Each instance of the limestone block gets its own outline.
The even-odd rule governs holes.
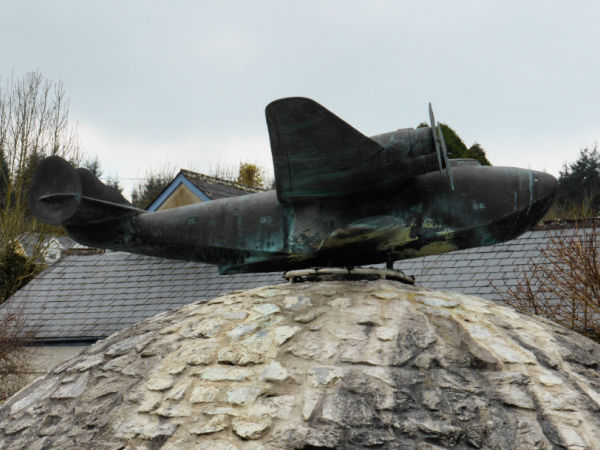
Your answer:
[[[224,400],[228,403],[239,405],[249,403],[254,401],[263,391],[262,389],[256,386],[245,386],[233,389],[227,391],[226,395]]]
[[[87,355],[70,369],[75,370],[86,371],[92,367],[101,364],[104,360],[104,354],[98,354],[96,355]]]
[[[167,418],[178,417],[187,417],[191,415],[191,410],[187,405],[171,404],[164,404],[156,409],[153,413],[159,416]]]
[[[250,323],[244,324],[239,325],[229,332],[227,333],[230,338],[234,340],[240,339],[242,337],[254,332],[258,327],[258,323]]]
[[[312,309],[304,313],[299,314],[294,317],[294,321],[299,322],[305,324],[311,322],[321,315],[325,311],[322,309]]]
[[[211,367],[197,372],[201,379],[209,381],[241,381],[246,379],[252,374],[252,370],[239,368],[239,369],[215,367]]]
[[[145,393],[144,398],[137,409],[137,412],[143,413],[147,413],[154,410],[160,406],[162,398],[161,394],[157,392],[148,392],[150,393]]]
[[[286,379],[288,375],[288,371],[277,361],[271,361],[264,369],[260,376],[261,379],[267,381],[282,381]]]
[[[297,333],[301,328],[297,326],[289,326],[284,326],[275,327],[273,331],[273,338],[278,345],[281,345],[287,341]]]
[[[263,316],[269,315],[280,312],[280,307],[274,304],[270,303],[265,303],[267,304],[261,304],[253,307],[253,310]]]
[[[113,356],[123,354],[127,352],[131,349],[146,343],[150,341],[154,337],[155,333],[153,332],[149,332],[141,335],[135,335],[124,339],[116,343],[110,347],[106,352],[106,356]]]
[[[349,298],[345,297],[338,297],[333,300],[328,302],[328,304],[335,308],[347,308],[351,306],[351,301]]]
[[[174,381],[172,377],[152,377],[146,384],[146,388],[152,391],[163,391],[169,389],[173,386]]]
[[[116,424],[115,423],[114,434],[117,438],[126,439],[130,439],[139,436],[145,439],[153,439],[157,437],[164,437],[173,435],[177,427],[177,425],[173,423],[159,423],[159,420],[150,416],[140,415],[135,416],[121,421]]]
[[[292,311],[296,311],[303,308],[308,307],[313,305],[311,298],[306,296],[286,296],[283,300],[284,309]]]
[[[227,320],[241,320],[245,319],[248,315],[248,313],[244,311],[231,311],[233,312],[228,312],[224,313],[222,317]]]
[[[314,389],[306,388],[304,392],[303,398],[302,411],[302,416],[305,421],[310,420],[317,405],[320,398],[319,391]]]
[[[253,421],[245,420],[239,419],[241,420],[233,420],[233,429],[235,433],[239,436],[244,439],[252,439],[252,440],[260,438],[263,431],[268,427],[268,423],[262,422]]]
[[[202,425],[198,425],[190,427],[190,432],[197,435],[204,434],[209,434],[217,432],[222,430],[226,428],[228,424],[227,416],[223,415],[214,415],[206,422]]]
[[[76,398],[83,393],[86,387],[88,380],[89,376],[89,372],[83,372],[74,382],[61,385],[51,396],[51,398],[58,399]]]
[[[198,386],[194,388],[190,397],[190,403],[205,403],[212,402],[216,400],[219,394],[220,390],[214,387],[210,386]]]

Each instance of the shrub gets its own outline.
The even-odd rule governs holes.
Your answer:
[[[43,266],[35,263],[34,259],[26,256],[18,243],[12,243],[0,250],[0,303],[2,303],[27,283],[41,271]]]
[[[31,367],[30,363],[31,359],[31,347],[26,346],[30,338],[24,334],[24,312],[22,308],[7,307],[5,306],[0,313],[0,402],[4,401],[30,382]]]

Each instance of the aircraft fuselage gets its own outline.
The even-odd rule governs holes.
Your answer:
[[[156,212],[141,211],[130,204],[117,190],[104,185],[86,169],[76,169],[59,157],[53,156],[42,161],[32,179],[29,193],[30,207],[35,216],[46,223],[63,225],[75,239],[86,245],[157,256],[218,264],[220,273],[273,271],[326,266],[347,267],[384,262],[492,244],[514,238],[535,224],[549,207],[557,187],[557,180],[549,174],[524,169],[481,166],[474,160],[449,160],[441,129],[429,105],[431,127],[409,128],[367,137],[310,98],[293,97],[273,101],[265,109],[273,160],[276,190],[222,199]]]
[[[335,198],[330,197],[316,198],[309,202],[280,203],[273,191],[223,199],[156,212],[140,214],[90,226],[65,225],[73,237],[89,245],[146,254],[218,264],[220,273],[271,271],[311,266],[352,266],[421,256],[477,246],[489,245],[516,237],[538,220],[548,207],[556,188],[556,179],[544,173],[523,169],[499,167],[465,166],[453,168],[455,190],[450,189],[445,172],[432,172],[406,180],[400,180],[394,186],[383,191],[367,191],[361,194]]]

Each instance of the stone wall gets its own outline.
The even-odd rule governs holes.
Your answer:
[[[388,281],[286,284],[231,294],[160,315],[98,342],[13,397],[0,410],[1,448],[161,448],[165,449],[306,448],[488,448],[511,449],[552,448],[594,448],[600,439],[599,345],[547,321],[518,313],[506,307],[469,296],[419,289]]]

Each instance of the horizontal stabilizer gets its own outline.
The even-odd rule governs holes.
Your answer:
[[[83,168],[75,169],[65,160],[56,156],[51,156],[41,162],[32,177],[28,197],[30,207],[34,216],[43,222],[51,224],[73,225],[98,223],[119,218],[125,215],[137,214],[143,211],[136,208],[123,197],[118,190],[103,184],[87,169]]]

